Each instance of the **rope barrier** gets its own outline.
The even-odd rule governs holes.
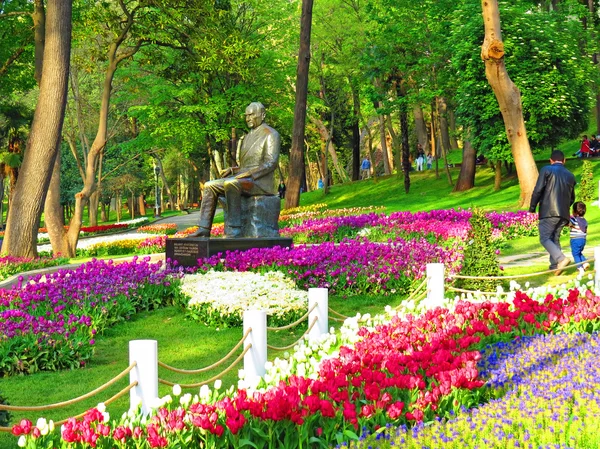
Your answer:
[[[493,280],[516,279],[533,277],[546,274],[553,273],[557,271],[557,269],[552,269],[539,272],[525,274],[521,275],[499,276],[475,276],[459,275],[455,274],[453,275],[449,275],[450,278],[457,279],[464,279],[487,280]],[[595,258],[591,258],[583,262],[580,262],[576,264],[570,264],[563,268],[563,270],[572,268],[577,267],[586,263],[594,262]]]
[[[349,317],[342,314],[334,310],[330,307],[328,307],[328,311],[336,315],[344,320],[348,318],[350,318]],[[329,317],[330,319],[334,319],[333,317]]]
[[[450,286],[446,290],[462,293],[469,293],[481,295],[493,295],[502,296],[510,294],[514,292],[488,292],[472,290],[457,288]]]
[[[241,339],[233,348],[228,354],[218,361],[209,366],[203,368],[192,370],[181,369],[170,366],[162,362],[158,361],[158,365],[163,368],[173,372],[184,374],[197,374],[205,372],[215,368],[223,363],[228,359],[241,347],[244,342],[245,338],[251,333],[251,327],[245,333]]]
[[[76,398],[66,401],[47,405],[37,406],[13,406],[0,404],[0,410],[15,411],[44,411],[58,408],[74,404],[83,400],[89,398],[113,385],[115,383],[121,379],[131,371],[136,366],[135,362],[119,374],[109,381],[92,391]]]
[[[181,388],[197,388],[212,382],[218,379],[222,376],[228,373],[245,355],[251,348],[253,344],[248,344],[245,348],[243,352],[234,360],[232,364],[220,373],[205,381],[193,384],[178,384]],[[158,382],[164,385],[171,386],[177,385],[175,383],[159,378]]]
[[[104,402],[105,405],[108,405],[126,394],[133,388],[138,385],[138,381],[134,381]],[[88,412],[86,411],[82,413],[73,417],[68,418],[54,423],[57,427],[67,422],[69,419],[74,418],[78,419],[84,416]]]
[[[421,283],[413,290],[412,295],[414,295],[425,286],[426,286],[427,282],[427,277],[425,277]]]
[[[316,302],[303,316],[296,321],[287,325],[279,327],[267,327],[268,332],[269,331],[273,331],[284,330],[289,329],[298,325],[301,324],[318,305]]]
[[[139,384],[136,380],[104,402],[105,405],[108,405],[126,394],[133,388]],[[79,414],[62,420],[54,423],[55,426],[59,426],[67,422],[69,419],[73,418],[77,419],[82,418],[86,414],[88,410],[84,412]],[[12,432],[12,427],[0,427],[0,432]]]
[[[307,330],[298,340],[291,344],[286,346],[281,347],[277,347],[273,346],[267,344],[267,348],[272,350],[276,350],[280,351],[287,350],[292,348],[302,340],[312,329],[316,323],[318,319],[316,316]]]
[[[345,321],[345,319],[338,318],[330,316],[329,319],[330,320],[341,323],[344,323]]]

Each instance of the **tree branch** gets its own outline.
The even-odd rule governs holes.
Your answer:
[[[18,59],[21,54],[25,51],[25,47],[22,47],[17,49],[13,55],[12,54],[1,68],[0,66],[0,75],[2,75],[7,72],[10,65]]]

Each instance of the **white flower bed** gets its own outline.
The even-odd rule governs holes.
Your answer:
[[[77,246],[78,249],[85,249],[102,242],[115,242],[123,240],[131,240],[133,239],[144,240],[149,237],[147,234],[143,234],[132,232],[131,233],[101,236],[96,237],[82,240],[80,239]],[[38,245],[38,252],[52,251],[52,248],[50,244],[44,245]]]
[[[293,281],[279,272],[270,272],[263,274],[248,272],[220,272],[211,270],[206,273],[187,275],[183,279],[182,292],[189,297],[188,308],[189,314],[194,318],[208,325],[217,326],[241,326],[244,310],[265,310],[269,317],[270,325],[278,326],[289,322],[305,314],[308,309],[308,292],[296,289]]]

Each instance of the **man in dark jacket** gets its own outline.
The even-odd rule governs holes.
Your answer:
[[[564,167],[564,154],[558,150],[553,150],[550,160],[551,165],[545,166],[540,170],[538,179],[532,195],[529,211],[534,213],[539,203],[539,235],[542,246],[548,251],[550,258],[550,269],[556,270],[554,275],[559,275],[567,265],[571,262],[562,252],[560,242],[560,235],[564,226],[569,223],[570,215],[570,206],[574,203],[575,197],[574,187],[576,182],[573,174]]]

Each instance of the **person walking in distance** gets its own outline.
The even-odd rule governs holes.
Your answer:
[[[371,162],[366,155],[361,164],[361,179],[368,179],[370,176]]]
[[[572,214],[570,218],[570,242],[571,250],[575,264],[580,264],[579,269],[581,273],[589,267],[589,263],[585,262],[587,260],[583,255],[583,251],[585,247],[586,243],[588,223],[584,217],[586,212],[586,205],[582,202],[578,201],[573,204]]]
[[[540,242],[549,254],[550,269],[555,271],[555,275],[559,275],[571,261],[563,254],[560,243],[560,235],[563,228],[570,220],[570,206],[574,203],[575,197],[574,187],[576,183],[574,175],[564,167],[565,158],[562,151],[554,150],[550,158],[550,164],[541,169],[532,194],[529,212],[534,213],[539,205],[539,219],[538,226]]]

